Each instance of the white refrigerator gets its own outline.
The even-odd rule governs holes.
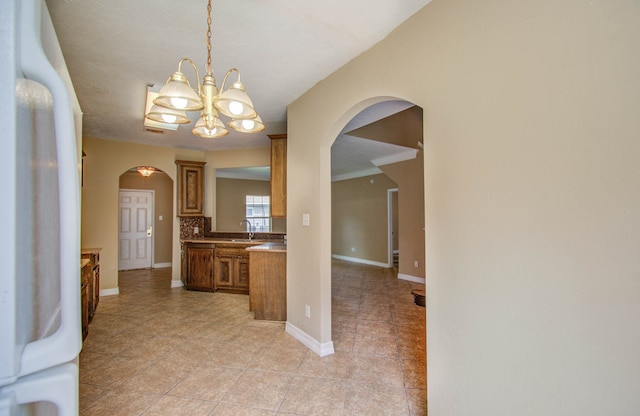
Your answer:
[[[78,415],[78,355],[82,346],[80,300],[80,149],[81,113],[46,6],[42,0],[0,0],[0,288],[0,416],[31,415]]]

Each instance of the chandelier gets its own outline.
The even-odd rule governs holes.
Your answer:
[[[138,166],[136,169],[138,173],[144,177],[148,177],[150,176],[158,170],[153,167],[147,166]]]
[[[178,70],[171,75],[154,100],[150,112],[145,116],[152,120],[164,123],[185,124],[191,121],[186,115],[185,111],[201,111],[200,116],[192,130],[194,135],[204,138],[219,138],[228,134],[228,130],[220,119],[219,113],[231,118],[228,124],[234,130],[246,133],[255,133],[265,129],[263,122],[255,110],[253,104],[240,80],[240,71],[236,68],[231,68],[226,73],[219,91],[217,87],[211,64],[211,0],[209,0],[207,8],[208,13],[207,22],[207,54],[206,73],[201,84],[197,66],[188,58],[183,58],[179,61]],[[185,62],[191,65],[195,71],[198,84],[197,92],[192,88],[181,68]],[[229,76],[233,73],[237,73],[237,79],[225,90],[225,85]]]

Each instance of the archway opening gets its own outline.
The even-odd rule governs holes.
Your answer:
[[[335,351],[348,350],[357,355],[397,359],[404,378],[407,397],[425,397],[412,402],[420,404],[426,403],[426,314],[423,306],[417,305],[412,292],[425,290],[425,257],[423,135],[422,109],[404,100],[387,100],[368,106],[347,123],[331,146],[331,337]]]
[[[173,220],[173,180],[162,170],[152,167],[143,167],[150,169],[153,173],[141,172],[141,167],[136,166],[122,173],[119,178],[118,249],[118,271],[147,268],[166,268],[172,266]]]

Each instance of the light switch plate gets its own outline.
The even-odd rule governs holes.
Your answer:
[[[302,216],[302,225],[305,226],[310,226],[310,214],[308,213],[303,213]]]

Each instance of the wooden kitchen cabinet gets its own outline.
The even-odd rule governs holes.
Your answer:
[[[206,162],[187,161],[181,160],[176,160],[177,170],[177,184],[178,216],[204,216],[204,166]]]
[[[286,245],[281,247],[275,247],[275,250],[271,249],[265,250],[256,250],[250,249],[250,271],[251,275],[250,288],[250,311],[254,312],[256,320],[287,321],[286,280]]]
[[[214,281],[214,253],[215,249],[213,244],[204,244],[200,243],[188,244],[187,242],[186,247],[185,260],[186,270],[184,282],[185,288],[189,290],[206,291],[211,292],[215,290]]]
[[[287,187],[287,134],[279,134],[277,135],[267,135],[271,140],[270,192],[271,194],[271,217],[280,218],[286,217]]]
[[[81,259],[89,259],[90,277],[88,284],[88,297],[87,301],[88,309],[88,316],[89,322],[91,322],[97,309],[99,301],[100,281],[100,256],[101,248],[86,248],[81,250]]]
[[[91,295],[90,290],[91,273],[92,273],[89,259],[82,259],[81,264],[81,320],[82,338],[83,340],[88,336],[89,322],[90,300]]]
[[[222,291],[249,294],[249,256],[244,247],[233,247],[217,246],[215,250],[215,262],[214,282],[216,290]]]

